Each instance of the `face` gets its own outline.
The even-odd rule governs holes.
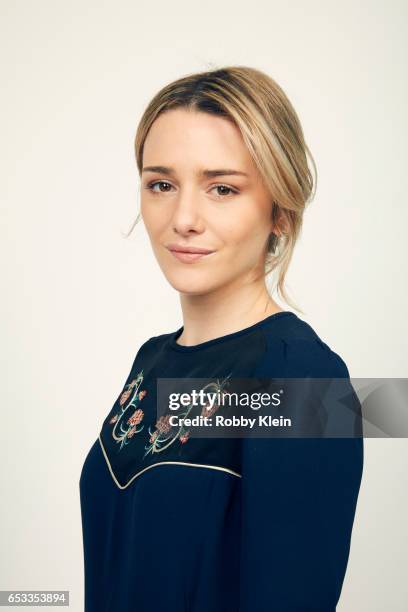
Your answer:
[[[194,295],[209,293],[226,285],[249,282],[263,275],[266,244],[272,229],[271,215],[272,197],[267,191],[244,143],[238,128],[226,119],[201,112],[178,109],[162,113],[151,126],[144,145],[141,187],[141,213],[155,256],[168,282],[180,293]],[[207,254],[191,254],[174,251],[188,247],[208,251]]]

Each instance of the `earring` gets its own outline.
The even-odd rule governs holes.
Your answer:
[[[279,236],[273,233],[272,232],[269,236],[268,241],[268,252],[275,253],[279,240]]]

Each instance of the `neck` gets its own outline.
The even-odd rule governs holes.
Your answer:
[[[183,332],[177,340],[178,344],[186,346],[194,345],[244,329],[274,314],[283,310],[269,295],[264,279],[255,283],[238,287],[225,286],[206,294],[195,295],[181,294],[180,298],[183,317]]]

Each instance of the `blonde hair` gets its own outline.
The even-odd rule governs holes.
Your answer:
[[[275,269],[279,273],[276,285],[277,293],[290,305],[302,312],[290,299],[285,288],[285,278],[293,253],[296,242],[302,229],[303,215],[307,202],[315,196],[317,177],[316,165],[306,144],[299,119],[290,101],[280,86],[268,75],[257,69],[245,66],[230,66],[187,75],[164,86],[151,100],[144,112],[138,126],[135,139],[135,153],[138,170],[141,177],[144,142],[153,123],[161,113],[178,108],[182,108],[221,116],[231,121],[239,128],[243,139],[271,195],[271,217],[277,232],[270,235],[265,253],[265,277]],[[140,212],[125,237],[128,237],[141,217]],[[308,157],[313,165],[315,181],[308,165]]]

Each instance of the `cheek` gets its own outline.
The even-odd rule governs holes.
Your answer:
[[[263,248],[263,243],[267,238],[269,231],[268,223],[266,218],[259,215],[252,210],[243,215],[241,214],[232,216],[227,223],[223,224],[221,228],[218,229],[218,233],[222,235],[225,245],[231,249],[240,248],[244,245],[254,251],[258,251]]]
[[[163,211],[158,209],[160,208],[152,206],[150,202],[144,202],[142,199],[140,207],[140,210],[146,230],[150,237],[156,236],[160,234],[167,223],[166,216]]]

